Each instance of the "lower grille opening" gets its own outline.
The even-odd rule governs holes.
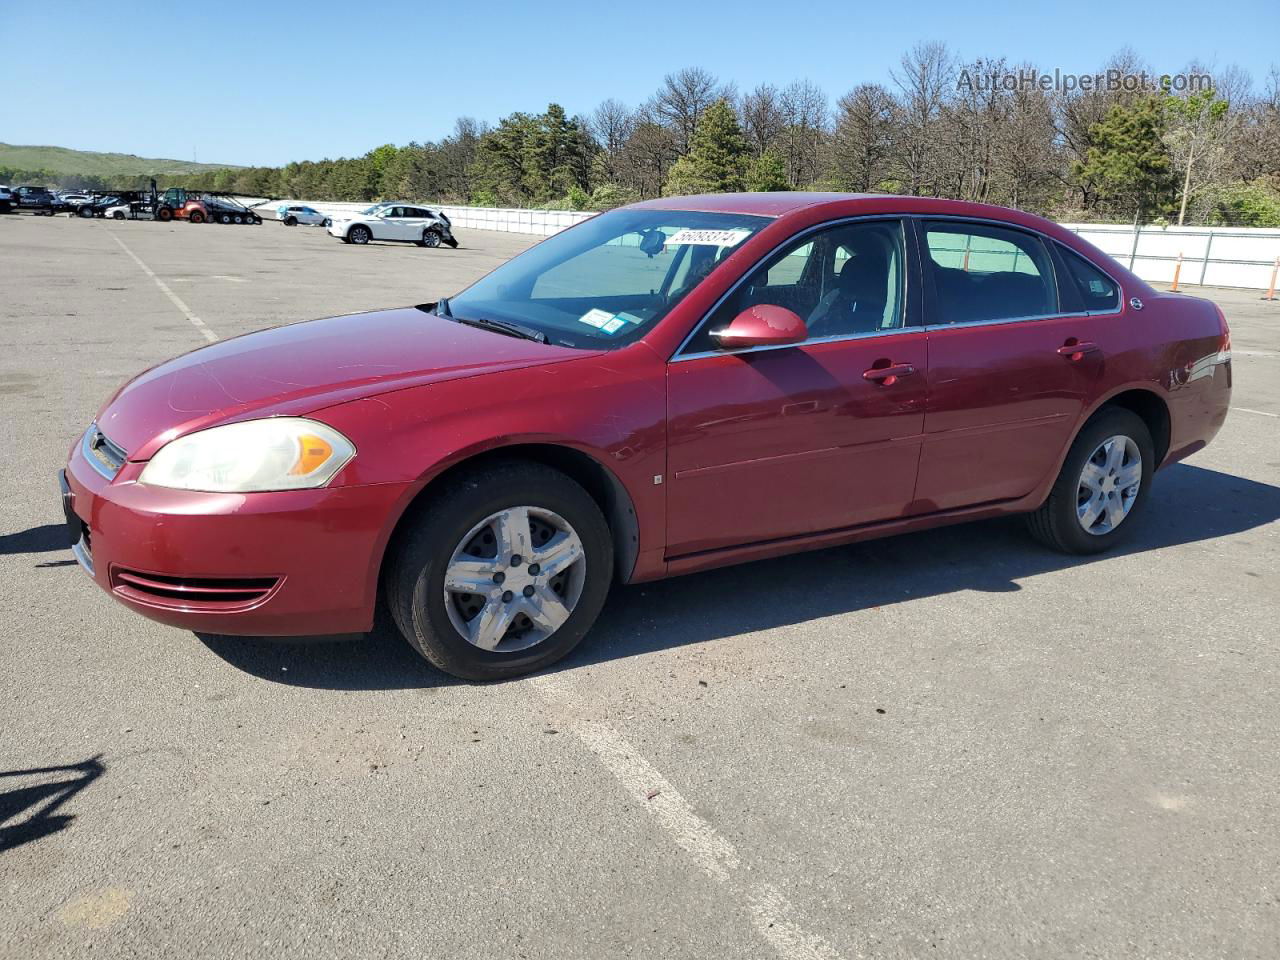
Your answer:
[[[279,584],[279,578],[211,578],[181,577],[139,572],[123,568],[115,568],[112,573],[112,587],[119,595],[146,603],[186,608],[231,609],[248,606],[263,600]]]

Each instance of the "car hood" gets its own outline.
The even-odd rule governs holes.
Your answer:
[[[102,409],[96,419],[100,430],[135,461],[148,460],[161,446],[180,435],[222,423],[262,416],[303,415],[333,404],[413,386],[589,356],[589,352],[515,338],[451,321],[414,307],[299,322],[207,346],[153,368],[125,384]]]

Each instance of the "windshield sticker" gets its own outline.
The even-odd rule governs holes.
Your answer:
[[[632,324],[639,325],[645,322],[643,318],[634,315],[626,312],[619,312],[614,316],[617,318]]]
[[[683,229],[678,231],[666,240],[666,246],[691,245],[706,245],[720,247],[733,247],[750,235],[750,231],[741,229]]]
[[[603,329],[605,325],[614,319],[614,314],[610,312],[598,308],[594,308],[578,318],[580,322],[599,329]]]
[[[600,327],[601,331],[612,334],[623,327],[624,322],[619,316],[615,316]]]

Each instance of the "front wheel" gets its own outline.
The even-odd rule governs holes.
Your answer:
[[[597,504],[579,484],[560,472],[540,464],[511,462],[472,473],[444,490],[419,512],[408,517],[388,565],[386,595],[392,615],[409,644],[437,668],[470,680],[496,680],[532,672],[559,660],[576,647],[598,616],[612,580],[613,554],[609,528]]]
[[[189,221],[193,224],[202,224],[205,220],[204,215],[198,211],[192,211],[189,216]]]
[[[92,218],[93,214],[93,210],[88,206],[86,205],[79,208],[77,212],[80,217],[85,218]]]
[[[367,244],[371,238],[371,231],[365,226],[357,225],[350,228],[347,238],[349,242],[359,245]]]
[[[1044,504],[1028,516],[1029,529],[1038,540],[1053,548],[1070,554],[1091,554],[1105,551],[1134,528],[1134,517],[1145,503],[1155,465],[1154,444],[1145,422],[1132,411],[1111,407],[1094,416],[1081,430],[1064,461],[1060,474]]]
[[[122,220],[126,219],[125,214],[120,211],[115,211],[112,215],[114,219],[118,220]]]

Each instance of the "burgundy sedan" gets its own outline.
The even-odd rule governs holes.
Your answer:
[[[494,679],[539,669],[572,651],[595,621],[613,580],[629,583],[978,518],[1023,512],[1034,535],[1053,548],[1079,554],[1106,550],[1133,528],[1156,471],[1206,446],[1225,421],[1231,387],[1230,336],[1222,313],[1208,301],[1158,292],[1069,231],[1033,215],[981,205],[904,197],[787,193],[667,198],[613,210],[547,239],[446,301],[279,327],[202,348],[140,375],[114,394],[70,452],[62,496],[76,556],[102,589],[143,616],[205,633],[287,636],[368,632],[383,602],[410,643],[436,667],[467,678]]]

